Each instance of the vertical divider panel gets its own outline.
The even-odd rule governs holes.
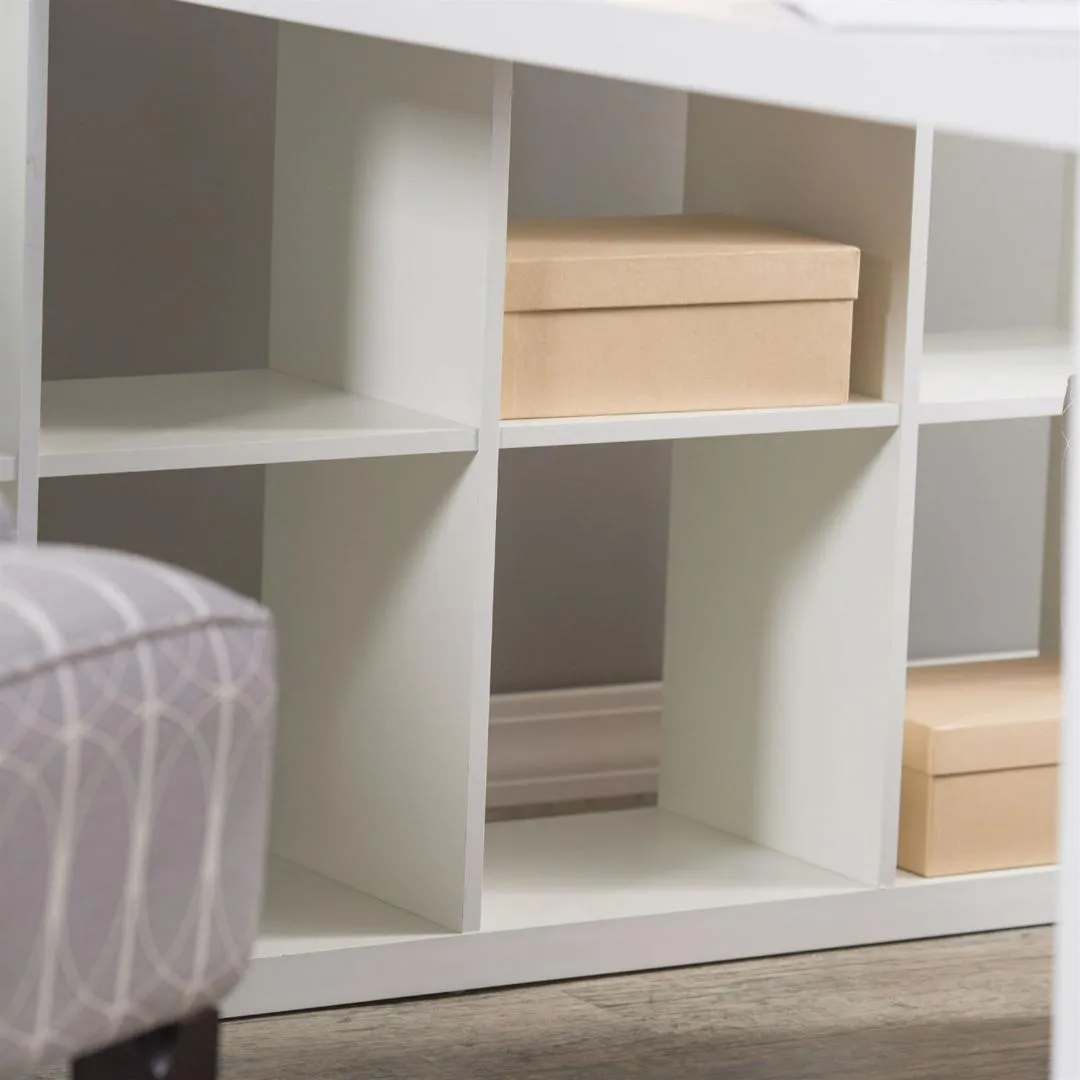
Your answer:
[[[36,536],[44,262],[45,176],[49,0],[24,0],[0,5],[0,454],[16,459],[14,479],[0,475],[0,487],[12,500],[20,540],[33,541]]]
[[[932,133],[720,100],[694,98],[689,111],[686,210],[722,210],[860,246],[863,263],[853,345],[852,390],[901,403],[901,423],[896,431],[829,432],[691,442],[676,446],[674,456],[660,799],[669,809],[863,882],[890,882],[895,865],[918,428],[917,379],[924,307]]]
[[[499,378],[509,147],[510,67],[493,61],[282,24],[279,36],[270,366],[281,371],[454,420],[478,429],[478,452],[268,468],[263,595],[279,618],[283,699],[272,838],[278,854],[454,930],[478,929],[481,897],[498,441]]]
[[[1061,651],[1062,532],[1063,467],[1065,448],[1065,425],[1062,418],[1053,417],[1049,425],[1050,445],[1044,544],[1039,648],[1041,653],[1052,655]],[[1078,252],[1076,237],[1078,217],[1077,155],[1073,154],[1067,161],[1064,203],[1062,210],[1062,251],[1059,266],[1059,325],[1069,333],[1074,349],[1080,346],[1080,312],[1073,298],[1077,292]]]
[[[1062,530],[1063,471],[1065,448],[1064,426],[1061,417],[1052,417],[1048,425],[1049,451],[1043,550],[1039,639],[1039,653],[1050,655],[1059,654],[1061,646]]]
[[[466,887],[464,929],[480,929],[484,869],[491,697],[491,669],[496,548],[498,480],[500,457],[501,385],[505,284],[506,240],[509,210],[509,184],[514,66],[506,61],[493,64],[493,107],[490,158],[490,190],[487,205],[487,270],[482,293],[484,308],[483,372],[478,452],[474,465],[479,490],[474,539],[474,601],[472,693],[465,855]]]
[[[1062,308],[1068,322],[1073,353],[1071,369],[1073,397],[1062,425],[1069,443],[1068,464],[1063,471],[1061,501],[1064,521],[1062,531],[1062,667],[1065,713],[1063,718],[1059,778],[1059,869],[1055,947],[1051,1080],[1070,1080],[1080,1074],[1080,1026],[1075,1022],[1080,1004],[1080,637],[1080,470],[1076,446],[1078,436],[1076,392],[1080,373],[1080,161],[1074,153],[1069,168],[1066,258],[1062,263]]]

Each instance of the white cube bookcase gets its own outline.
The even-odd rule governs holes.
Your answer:
[[[1029,106],[1006,108],[996,88],[1000,57],[958,40],[956,55],[903,80],[891,43],[840,45],[820,32],[701,27],[690,6],[583,2],[551,6],[542,25],[532,4],[397,4],[244,0],[207,4],[285,20],[279,25],[270,354],[263,370],[40,382],[47,3],[0,6],[0,479],[14,497],[21,539],[34,541],[41,479],[265,465],[262,596],[276,612],[281,635],[281,729],[265,922],[252,971],[229,1007],[248,1014],[1044,922],[1053,917],[1053,868],[924,881],[895,871],[918,440],[921,425],[1059,414],[1074,331],[1065,284],[1056,325],[931,339],[923,334],[936,124],[1007,140],[1024,137],[1070,151],[1068,110],[1042,108],[1075,75],[1075,51],[1016,59],[1006,75],[1030,76]],[[500,423],[499,394],[504,244],[511,173],[513,60],[564,67],[691,91],[675,122],[686,125],[682,206],[747,215],[861,247],[864,267],[856,317],[851,402],[840,406]],[[500,449],[645,440],[674,440],[659,807],[485,825],[490,643]],[[571,114],[538,118],[566,131],[571,173],[574,123]],[[941,91],[956,62],[973,87]],[[818,49],[801,71],[792,48]]]

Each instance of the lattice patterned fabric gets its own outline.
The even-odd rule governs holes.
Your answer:
[[[192,575],[131,556],[80,549],[0,545],[0,1077],[73,1057],[219,1001],[239,981],[253,943],[260,904],[275,705],[272,626],[265,609]]]

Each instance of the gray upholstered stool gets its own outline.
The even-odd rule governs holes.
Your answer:
[[[255,935],[261,894],[275,702],[272,623],[263,608],[190,574],[134,557],[92,550],[0,544],[0,1078],[69,1060],[83,1078],[210,1080],[216,1055],[216,1005],[241,978]]]

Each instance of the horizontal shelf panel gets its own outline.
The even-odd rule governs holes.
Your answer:
[[[1072,148],[1077,145],[1076,36],[1016,35],[935,31],[896,33],[837,31],[800,17],[779,0],[750,3],[717,3],[712,0],[565,0],[559,3],[521,3],[516,0],[411,0],[365,0],[187,0],[205,6],[501,59],[686,90],[907,125],[926,123],[975,135]]]
[[[790,877],[782,899],[764,903],[761,878],[747,887],[760,902],[732,903],[734,881],[708,887],[727,906],[626,917],[593,916],[578,922],[488,929],[468,934],[448,934],[320,877],[278,865],[267,886],[267,918],[251,970],[225,1007],[229,1016],[252,1015],[527,983],[1044,924],[1054,919],[1057,873],[1052,867],[933,879],[900,874],[895,886],[877,889],[851,886],[829,892]],[[671,846],[672,872],[698,878],[717,877],[717,865],[735,866],[734,853],[721,860],[712,844],[698,849],[702,867],[694,874]],[[567,840],[579,819],[565,819],[557,829]],[[584,913],[579,901],[558,905],[563,914]],[[667,868],[653,860],[644,885]],[[611,855],[598,850],[599,867],[609,867]],[[548,872],[553,864],[532,863],[534,871]],[[494,881],[495,920],[501,906]],[[583,872],[574,875],[575,883],[587,880]],[[497,841],[502,825],[491,827]],[[550,878],[548,897],[556,900]]]
[[[14,456],[0,454],[0,482],[14,481],[16,474],[16,464]]]
[[[404,942],[448,934],[447,930],[410,913],[382,902],[283,859],[272,857],[268,862],[265,903],[254,957],[272,957]]]
[[[924,344],[920,383],[920,423],[942,423],[1050,416],[1060,414],[1072,362],[1068,339],[1063,332],[1049,328],[988,333],[928,335]]]
[[[863,886],[829,872],[665,811],[652,808],[495,823],[487,830],[482,929],[498,930],[742,905],[754,905],[847,892]]]
[[[473,429],[446,420],[267,370],[72,380],[44,384],[41,444],[41,474],[46,477],[263,464],[476,450],[477,436]]]
[[[624,415],[530,420],[508,420],[501,423],[501,445],[504,449],[530,447],[703,438],[710,437],[859,428],[894,427],[899,423],[899,406],[892,403],[858,398],[841,405]]]

